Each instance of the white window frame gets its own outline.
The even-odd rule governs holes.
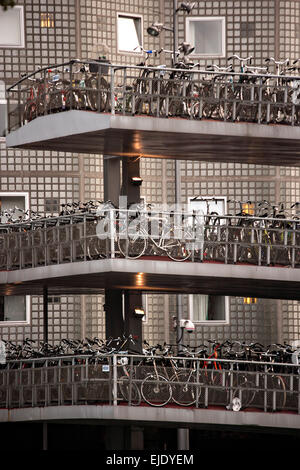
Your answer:
[[[225,316],[224,320],[194,320],[193,303],[193,295],[198,295],[196,294],[189,294],[188,302],[189,318],[191,321],[198,325],[214,326],[223,325],[229,324],[229,296],[221,296],[225,298]],[[227,196],[216,196],[218,197],[209,196],[207,197],[203,197],[203,200],[213,201],[214,200],[220,200],[224,201],[224,213],[226,213],[227,203]],[[188,202],[189,208],[194,197],[188,197]],[[211,294],[198,294],[200,295],[213,295]]]
[[[25,307],[26,305],[25,314],[25,320],[17,321],[0,321],[0,328],[2,327],[13,326],[25,326],[30,325],[31,317],[31,296],[29,295],[25,295]],[[3,197],[24,197],[25,203],[25,210],[29,210],[29,193],[25,192],[0,192],[0,198]]]
[[[190,43],[192,47],[195,46],[193,37],[191,39],[190,27],[190,23],[198,21],[214,21],[218,20],[221,22],[222,32],[222,49],[220,54],[203,54],[195,52],[190,55],[194,57],[205,58],[222,58],[226,56],[226,18],[222,16],[213,16],[209,17],[201,16],[192,16],[190,17],[186,17],[186,41]]]
[[[193,295],[195,294],[189,294],[189,299],[188,303],[189,307],[189,319],[194,323],[198,325],[214,326],[225,325],[229,324],[229,297],[227,296],[220,296],[225,298],[225,316],[224,320],[198,320],[194,319],[193,304]],[[208,294],[202,294],[205,295],[210,295]]]
[[[118,21],[120,17],[126,17],[134,19],[138,19],[140,20],[141,28],[141,35],[140,39],[141,43],[140,46],[143,47],[143,16],[138,14],[125,13],[121,12],[117,12],[117,29],[116,27],[117,33],[117,52],[118,54],[133,55],[138,55],[138,56],[142,55],[142,51],[141,50],[133,51],[128,51],[120,49],[119,44],[119,39],[120,41],[118,30]]]
[[[17,48],[22,49],[20,48],[25,48],[25,32],[24,13],[24,7],[22,6],[14,6],[13,9],[15,10],[19,10],[19,17],[20,37],[20,44],[1,44],[1,41],[0,44],[0,48]]]

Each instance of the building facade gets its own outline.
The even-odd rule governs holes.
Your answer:
[[[40,67],[68,62],[71,58],[92,59],[104,55],[114,64],[139,64],[145,56],[133,48],[136,42],[146,49],[172,49],[172,36],[167,30],[157,37],[149,36],[146,31],[149,25],[156,21],[172,28],[173,4],[172,0],[133,0],[129,1],[79,0],[18,0],[13,14],[9,12],[12,30],[11,39],[0,33],[0,91],[18,80],[21,74],[28,74]],[[178,42],[196,39],[197,45],[193,59],[203,67],[212,63],[226,67],[228,57],[236,54],[243,57],[253,56],[255,65],[262,66],[268,57],[295,60],[300,56],[300,1],[260,0],[215,1],[196,1],[191,13],[178,12]],[[103,200],[103,155],[71,154],[62,152],[15,150],[6,148],[4,123],[0,146],[0,198],[3,209],[8,197],[11,205],[28,204],[31,210],[49,215],[58,213],[61,204],[73,201]],[[216,156],[216,162],[180,161],[181,202],[187,205],[189,198],[197,196],[227,200],[227,213],[235,209],[231,200],[259,202],[266,199],[272,204],[283,202],[288,206],[300,199],[300,169],[284,167],[246,164],[220,163]],[[182,296],[183,316],[197,321],[195,330],[187,340],[196,345],[207,339],[257,341],[266,344],[286,341],[290,343],[299,339],[300,307],[296,301],[257,299],[255,303],[245,303],[244,298],[226,298],[224,316],[220,319],[203,319],[192,309],[193,301],[190,296]],[[49,342],[54,343],[64,338],[105,337],[104,295],[66,296],[49,298]],[[32,296],[20,307],[4,306],[0,324],[1,338],[19,342],[26,336],[41,341],[43,333],[43,298]],[[177,307],[176,295],[147,294],[145,298],[146,319],[143,325],[144,337],[150,343],[175,342],[173,322]],[[175,200],[175,181],[176,165],[174,160],[141,159],[142,195],[147,202],[173,204]],[[167,52],[152,60],[154,66],[161,62],[170,65],[170,56]],[[200,25],[211,34],[207,43]],[[1,107],[5,110],[3,91],[0,99]],[[131,32],[127,38],[123,31]],[[27,303],[27,314],[23,313]]]

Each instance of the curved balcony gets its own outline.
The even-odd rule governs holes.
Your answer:
[[[151,421],[175,423],[186,422],[193,424],[207,422],[216,423],[224,421],[228,424],[251,424],[278,427],[299,427],[299,366],[291,364],[274,364],[259,362],[235,361],[216,359],[193,359],[194,368],[188,360],[170,357],[165,365],[157,361],[156,368],[146,362],[144,356],[128,355],[124,353],[103,358],[87,356],[71,356],[10,361],[0,367],[0,421],[50,420],[59,418],[74,419],[99,419],[128,420],[144,422]],[[179,359],[181,366],[176,370],[170,365]]]
[[[234,295],[275,298],[299,299],[300,265],[300,229],[298,221],[293,219],[262,218],[251,216],[205,216],[196,213],[130,210],[109,209],[95,214],[76,214],[1,225],[0,230],[0,292],[6,295],[42,292],[42,286],[47,285],[52,293],[71,292],[98,292],[107,287],[119,289],[137,289],[146,291],[216,293],[223,295]]]
[[[273,165],[298,165],[299,161],[300,115],[299,89],[300,77],[295,76],[257,75],[224,72],[220,73],[204,70],[163,69],[156,67],[122,66],[74,60],[68,63],[42,69],[24,78],[8,89],[8,127],[7,146],[24,148],[87,153],[99,153],[116,156],[135,156],[222,161],[231,161]]]

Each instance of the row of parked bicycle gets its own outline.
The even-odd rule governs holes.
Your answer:
[[[130,215],[146,212],[150,214],[152,213],[167,213],[167,208],[163,207],[158,204],[133,204],[127,208],[119,208],[110,201],[101,201],[91,200],[86,202],[78,201],[74,201],[61,204],[60,209],[57,215],[47,215],[31,210],[26,210],[16,206],[0,211],[0,219],[2,225],[8,224],[10,225],[24,223],[30,224],[39,221],[45,222],[56,217],[70,216],[91,215],[95,216],[104,214],[111,209],[117,211],[128,210]],[[227,204],[230,206],[231,212],[221,215],[218,206],[218,198],[211,197],[207,198],[201,196],[197,196],[191,199],[191,203],[196,202],[204,203],[202,207],[198,209],[190,209],[187,207],[178,207],[178,212],[191,214],[198,210],[205,216],[220,216],[224,215],[236,217],[240,217],[274,219],[299,220],[300,216],[300,202],[295,202],[290,205],[283,202],[273,204],[267,200],[259,201],[227,199]],[[174,207],[170,212],[174,212]]]
[[[298,364],[299,350],[287,344],[276,344],[265,347],[259,343],[245,343],[237,341],[229,341],[221,342],[210,340],[196,347],[161,344],[151,346],[145,342],[142,355],[136,354],[131,349],[135,347],[132,336],[103,341],[97,338],[80,340],[63,339],[57,347],[44,343],[35,344],[31,339],[25,339],[20,346],[6,341],[8,363],[2,360],[2,370],[0,374],[0,391],[3,395],[3,403],[7,403],[7,386],[18,386],[18,397],[21,385],[26,385],[26,389],[42,389],[49,384],[56,385],[77,384],[81,387],[78,391],[85,403],[96,402],[126,401],[131,405],[140,405],[142,401],[156,407],[164,406],[171,402],[181,406],[195,406],[224,405],[229,409],[239,410],[251,406],[267,410],[298,409],[299,403],[299,369]],[[33,392],[29,390],[29,402],[33,400]],[[11,373],[6,375],[7,368]]]
[[[299,124],[300,94],[299,60],[276,60],[272,57],[266,59],[263,66],[252,66],[253,57],[242,58],[236,54],[228,58],[228,66],[222,67],[216,64],[209,65],[203,71],[198,63],[191,62],[184,51],[192,49],[181,46],[177,54],[177,60],[172,69],[168,70],[164,64],[156,66],[147,65],[150,57],[158,57],[161,52],[170,52],[162,49],[158,51],[141,49],[146,58],[135,67],[127,70],[124,66],[103,65],[75,60],[70,61],[70,65],[46,70],[46,75],[39,79],[33,74],[26,78],[27,84],[23,90],[24,102],[23,124],[41,115],[72,109],[76,109],[109,112],[113,109],[117,112],[133,114],[149,114],[163,117],[174,116],[189,117],[195,119],[202,118]],[[110,85],[113,76],[113,90]]]
[[[16,269],[21,264],[26,267],[35,264],[32,248],[41,249],[36,255],[36,263],[49,264],[72,260],[104,258],[110,256],[111,250],[117,255],[135,260],[142,256],[167,256],[175,261],[184,261],[191,258],[195,261],[218,260],[226,263],[247,262],[265,265],[275,264],[296,266],[300,264],[299,202],[295,203],[288,210],[283,204],[272,205],[267,201],[255,203],[230,200],[229,203],[237,212],[233,214],[219,215],[218,200],[198,197],[192,200],[200,203],[201,210],[179,211],[165,211],[154,205],[135,205],[127,209],[116,208],[111,202],[91,201],[85,203],[75,202],[63,205],[59,216],[46,217],[16,208],[5,212],[5,217],[2,221],[0,242],[1,266]],[[23,261],[20,261],[20,251],[23,252]]]
[[[143,342],[142,354],[150,364],[152,358],[168,360],[169,357],[178,357],[178,364],[192,364],[184,359],[211,359],[211,364],[215,361],[224,359],[229,360],[263,362],[276,363],[279,368],[281,364],[298,364],[298,357],[300,353],[300,348],[287,344],[274,343],[266,346],[258,342],[249,343],[241,341],[228,339],[222,342],[209,339],[197,346],[170,344],[163,344],[150,345],[147,341]],[[11,341],[1,340],[4,346],[1,353],[5,353],[6,361],[13,361],[17,360],[57,358],[83,355],[89,357],[91,362],[115,354],[125,353],[140,354],[136,349],[134,339],[131,335],[117,338],[110,338],[106,340],[97,338],[71,339],[64,338],[58,344],[51,344],[43,341],[39,342],[26,337],[21,343],[15,343]]]

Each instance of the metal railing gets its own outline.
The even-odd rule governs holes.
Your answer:
[[[237,411],[242,410],[282,411],[300,413],[300,393],[299,366],[292,364],[214,359],[185,359],[181,357],[155,358],[154,362],[147,357],[122,353],[100,358],[88,356],[72,356],[8,361],[0,370],[0,407],[5,409],[46,406],[108,404],[116,406],[121,403],[136,406],[143,404],[158,407],[173,405],[184,407],[207,408],[211,406],[218,406]]]
[[[7,90],[8,112],[8,133],[40,116],[72,109],[88,110],[125,115],[145,114],[163,118],[174,116],[191,119],[214,119],[226,121],[246,121],[260,123],[279,123],[293,125],[300,125],[300,77],[292,74],[285,76],[280,75],[225,72],[196,69],[172,69],[159,67],[129,66],[105,64],[94,61],[72,60],[65,63],[44,67],[22,78]]]
[[[45,218],[17,223],[0,225],[0,270],[16,270],[98,259],[113,258],[120,258],[136,259],[150,257],[158,260],[165,259],[181,262],[185,261],[200,262],[216,261],[227,264],[245,263],[260,266],[286,266],[297,269],[300,265],[300,229],[299,220],[256,217],[252,216],[207,216],[193,212],[158,211],[154,212],[130,210],[111,209],[100,214],[79,214]]]

